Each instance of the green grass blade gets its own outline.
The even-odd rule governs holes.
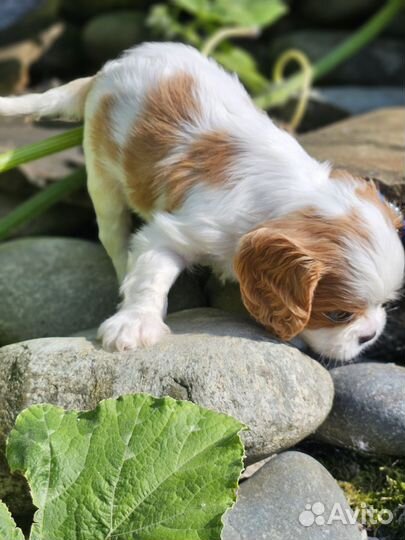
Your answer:
[[[0,155],[0,173],[11,169],[23,164],[61,151],[81,144],[83,137],[83,127],[78,127],[36,143],[31,144],[23,147],[8,151]]]
[[[32,197],[28,199],[7,215],[2,219],[0,219],[0,241],[5,239],[17,228],[27,223],[44,212],[50,207],[63,199],[68,195],[84,186],[86,179],[85,169],[82,168],[54,183]]]

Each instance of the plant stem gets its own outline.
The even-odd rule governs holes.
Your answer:
[[[46,156],[81,144],[83,136],[83,127],[78,127],[36,143],[31,144],[17,149],[8,151],[0,155],[0,173],[16,167],[20,165]]]
[[[249,37],[254,38],[260,36],[260,29],[257,27],[231,27],[227,28],[223,28],[214,33],[203,45],[201,49],[201,53],[205,56],[210,56],[222,41],[229,38],[236,37]]]
[[[64,198],[69,194],[77,190],[85,185],[86,175],[84,168],[80,168],[75,172],[52,184],[24,202],[2,219],[0,219],[0,240],[7,238],[13,230],[20,226],[25,224],[43,213],[50,207]]]
[[[377,36],[391,21],[400,10],[405,7],[405,0],[388,0],[388,2],[368,21],[356,32],[346,40],[339,46],[313,65],[312,70],[312,76],[313,80],[317,80],[331,71],[340,64],[355,54]],[[255,99],[255,103],[260,107],[266,109],[271,107],[283,105],[288,99],[302,87],[304,74],[301,73],[292,77],[283,83],[277,86],[273,85],[264,93]]]

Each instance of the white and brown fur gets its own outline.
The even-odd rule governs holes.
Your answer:
[[[347,361],[377,339],[386,323],[383,304],[395,298],[404,278],[404,253],[396,230],[400,219],[380,197],[374,185],[312,159],[291,135],[277,127],[264,112],[257,109],[238,79],[189,46],[171,43],[148,43],[130,50],[117,60],[109,62],[97,75],[36,95],[0,99],[0,114],[25,114],[76,120],[85,118],[84,145],[88,176],[88,187],[96,211],[101,242],[112,259],[120,282],[123,300],[118,312],[101,325],[100,336],[107,350],[125,350],[157,342],[169,330],[164,322],[168,292],[181,270],[198,263],[209,264],[221,278],[239,281],[244,303],[254,318],[285,341],[300,334],[315,350],[326,356]],[[131,237],[130,214],[134,210],[148,223]],[[348,312],[354,314],[349,323],[336,323],[326,316],[332,312]]]

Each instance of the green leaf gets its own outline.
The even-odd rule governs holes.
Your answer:
[[[233,46],[224,51],[218,51],[213,53],[214,58],[228,70],[237,73],[240,78],[250,91],[254,93],[263,92],[269,85],[268,81],[259,71],[255,60],[248,52],[241,48]]]
[[[5,504],[0,501],[0,540],[24,540],[24,536],[21,530],[17,528],[15,523]]]
[[[68,412],[51,405],[37,405],[21,412],[8,439],[7,455],[11,470],[23,472],[30,485],[34,504],[38,507],[30,536],[30,540],[208,540],[219,539],[222,527],[221,516],[234,502],[237,483],[242,467],[243,447],[238,434],[244,426],[231,417],[201,408],[189,402],[138,394],[104,401],[93,411],[84,413]]]
[[[282,0],[173,0],[175,5],[202,19],[213,21],[223,24],[228,24],[244,26],[254,26],[263,27],[272,24],[287,12],[287,8]]]

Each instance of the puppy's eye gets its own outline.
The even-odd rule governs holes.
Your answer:
[[[343,311],[334,311],[332,312],[328,312],[324,313],[325,317],[331,321],[337,323],[346,323],[351,321],[354,317],[354,313]]]

